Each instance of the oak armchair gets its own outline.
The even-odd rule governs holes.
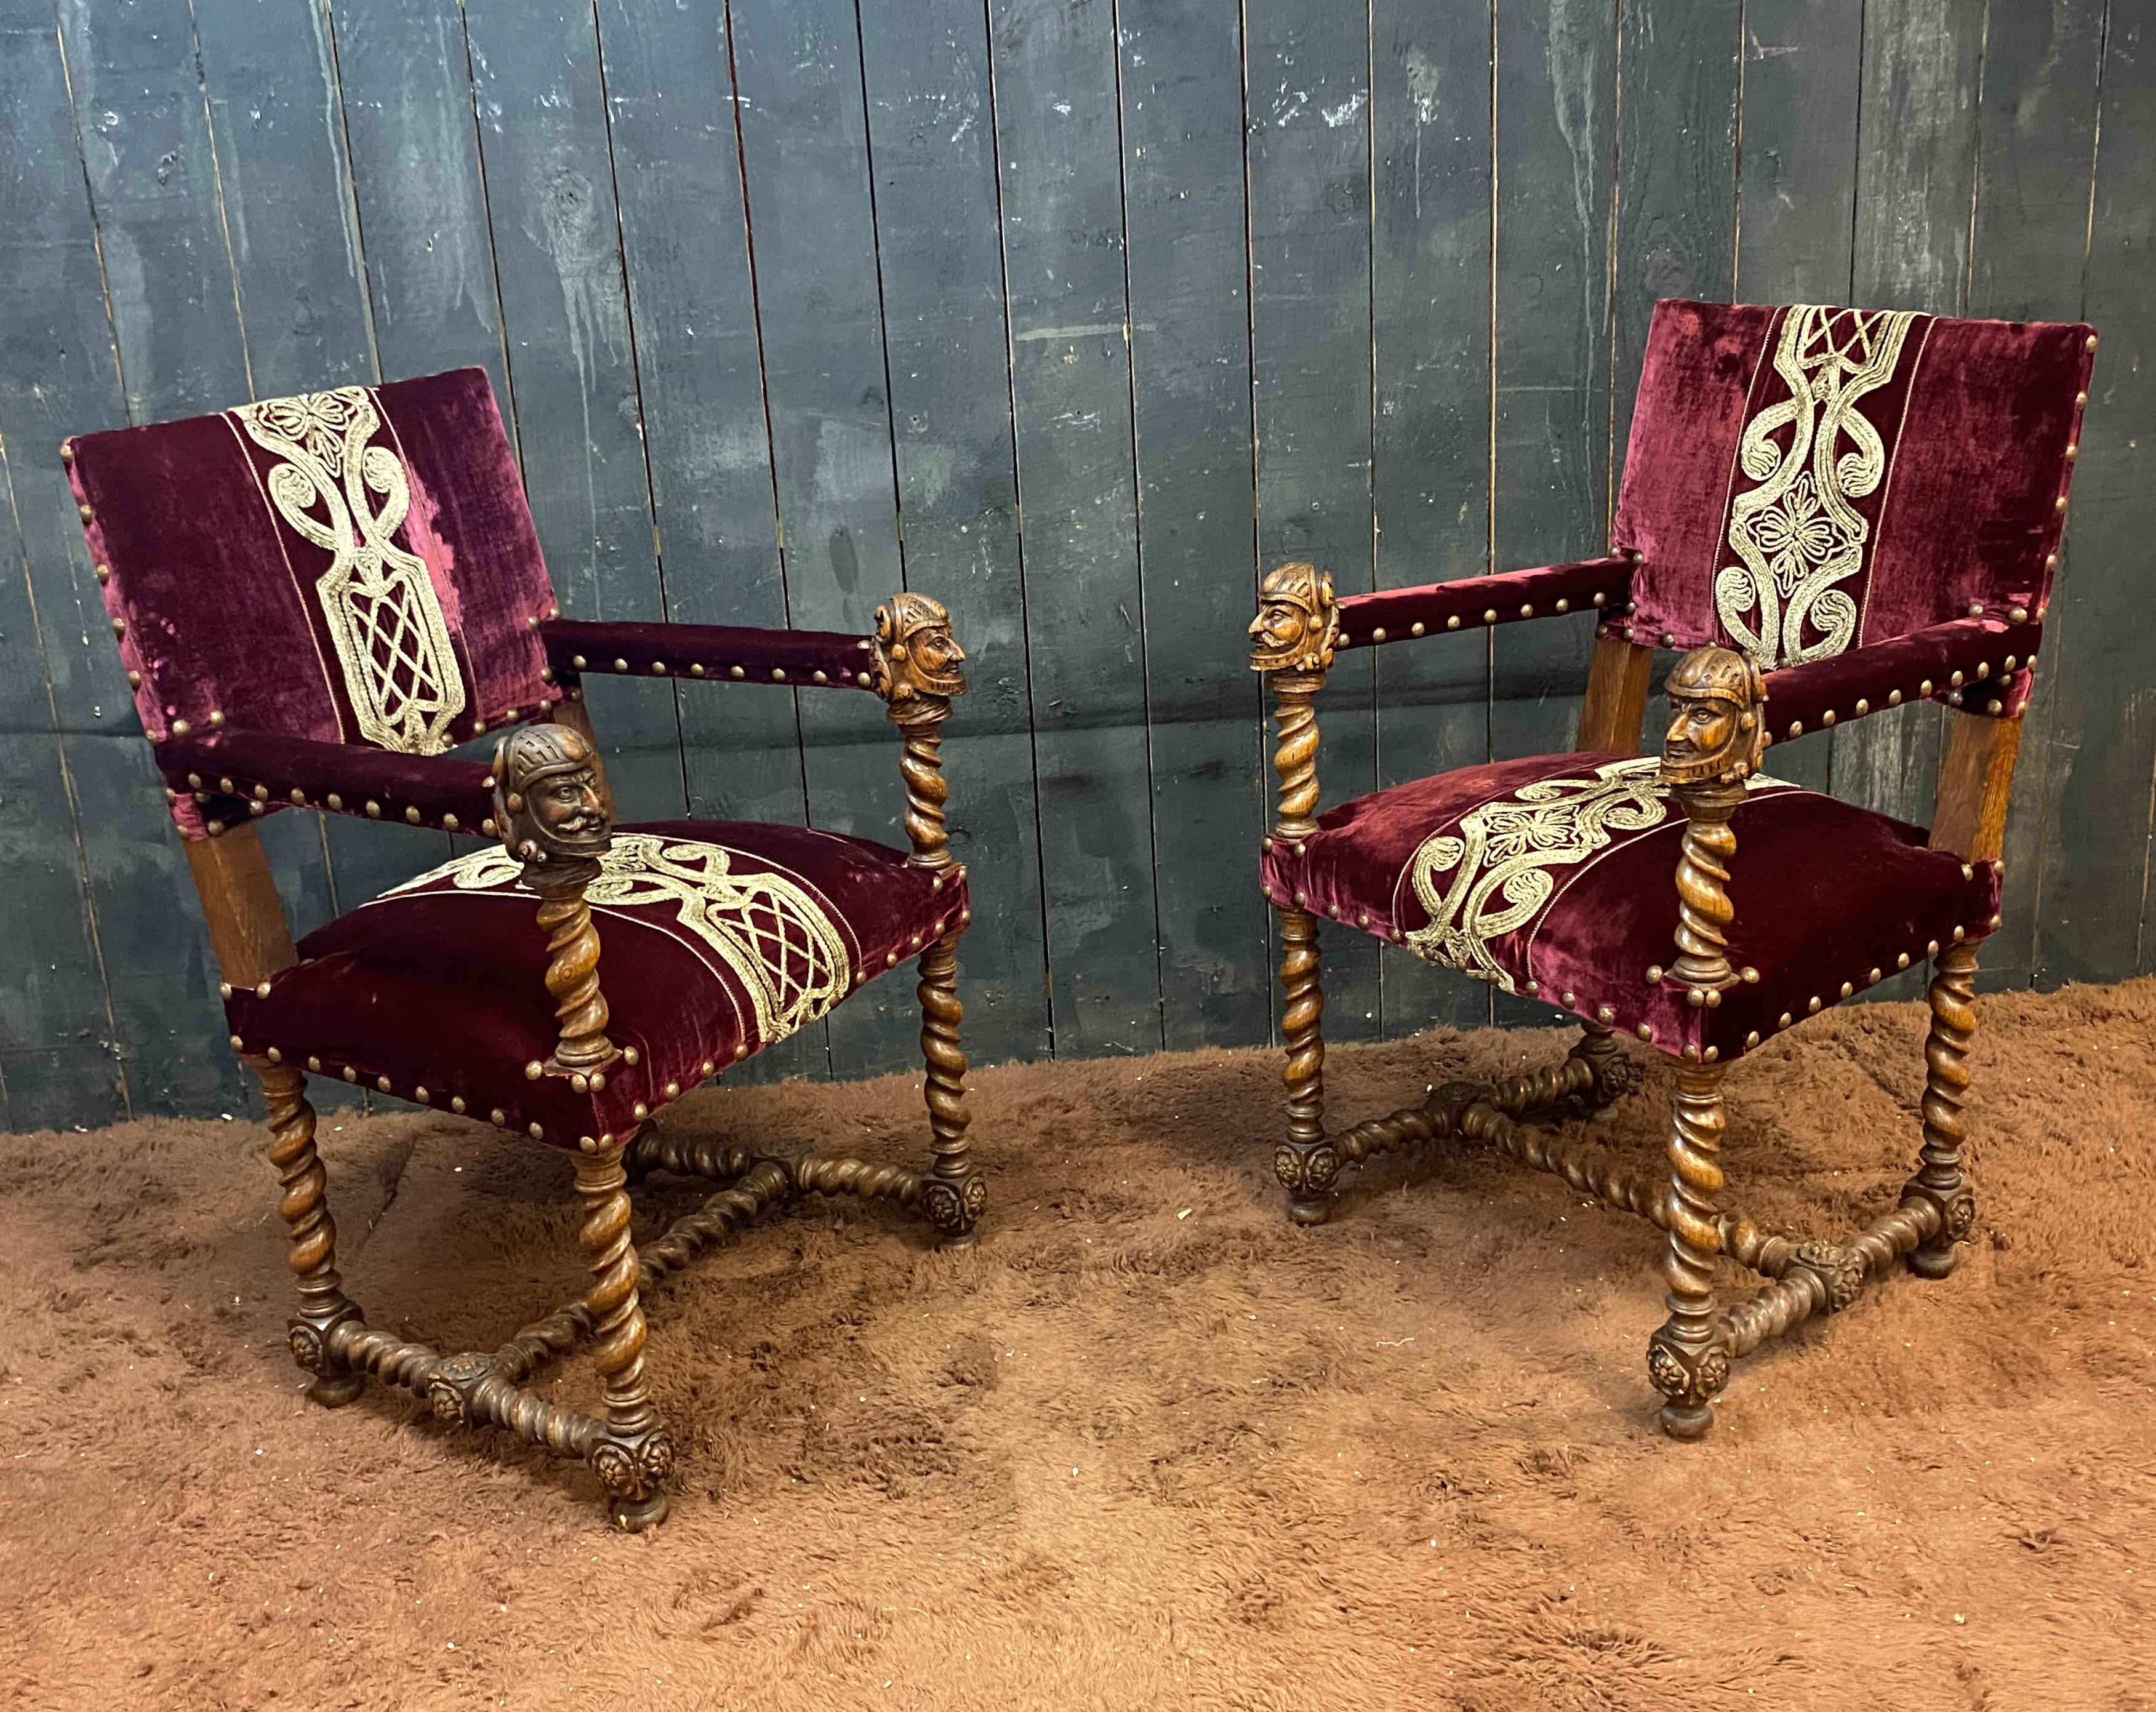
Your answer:
[[[2009,788],[2041,632],[2096,338],[2087,326],[1994,323],[1809,306],[1783,309],[1664,301],[1652,320],[1610,553],[1603,559],[1339,599],[1314,566],[1289,564],[1265,578],[1251,664],[1269,679],[1278,727],[1279,808],[1262,854],[1262,883],[1281,925],[1287,1124],[1275,1162],[1294,1220],[1322,1222],[1342,1166],[1439,1136],[1481,1141],[1667,1230],[1668,1321],[1651,1338],[1647,1363],[1671,1435],[1703,1434],[1733,1361],[1814,1315],[1841,1310],[1900,1259],[1928,1279],[1948,1275],[1975,1212],[1961,1156],[1977,944],[1999,925],[1999,853]],[[1919,1164],[1893,1210],[1860,1232],[1799,1243],[1770,1235],[1720,1206],[1723,1077],[1729,1065],[1779,1032],[1927,959],[1934,969]],[[1317,699],[1337,652],[1591,609],[1600,615],[1575,752],[1465,767],[1318,810]],[[1561,1065],[1487,1086],[1452,1082],[1392,1115],[1329,1130],[1324,1118],[1319,916],[1578,1016],[1584,1033]],[[1779,782],[1758,770],[1769,743],[1928,697],[1953,710],[1929,830]],[[1527,1118],[1619,1099],[1638,1079],[1618,1030],[1674,1059],[1676,1089],[1667,1187],[1526,1125]],[[1689,651],[1667,679],[1672,715],[1658,756],[1638,754],[1655,644]],[[1719,1306],[1714,1273],[1725,1256],[1765,1280],[1748,1298]]]
[[[767,1212],[808,1192],[886,1198],[924,1216],[945,1244],[970,1241],[986,1186],[968,1154],[955,949],[969,915],[965,873],[946,840],[938,732],[965,680],[946,613],[926,595],[902,593],[877,611],[874,635],[560,619],[512,455],[484,372],[476,370],[267,402],[187,421],[75,438],[63,449],[98,580],[212,931],[233,1047],[261,1080],[300,1300],[290,1344],[317,1403],[351,1402],[367,1374],[422,1396],[457,1424],[501,1426],[593,1466],[619,1525],[637,1530],[663,1520],[674,1451],[644,1379],[643,1297],[661,1278]],[[569,1151],[587,1212],[580,1235],[595,1278],[588,1295],[487,1351],[437,1351],[373,1328],[342,1289],[306,1076],[333,1076]],[[618,826],[580,683],[599,671],[875,693],[901,730],[909,851],[798,827],[682,819]],[[932,1152],[923,1169],[869,1165],[789,1142],[737,1147],[663,1134],[654,1115],[695,1087],[826,1012],[874,976],[917,958]],[[392,889],[293,945],[253,823],[289,805],[437,827],[499,841]],[[629,1181],[657,1170],[715,1179],[718,1192],[640,1251],[630,1239]],[[559,1407],[527,1385],[542,1362],[592,1340],[605,1393],[598,1414]],[[501,730],[490,765],[443,751]]]

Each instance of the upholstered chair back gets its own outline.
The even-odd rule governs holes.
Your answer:
[[[2040,622],[2048,596],[2095,341],[2087,325],[1985,321],[1818,306],[1764,307],[1664,300],[1653,314],[1612,539],[1639,560],[1632,586],[1635,639],[1686,649],[1714,643],[1748,654],[1765,672],[1833,656],[1979,613],[2017,623]]]
[[[552,590],[510,446],[485,371],[471,367],[438,376],[264,402],[192,419],[76,437],[66,449],[71,479],[144,729],[153,742],[247,730],[413,754],[435,754],[491,727],[533,715],[557,696],[536,625],[554,608]],[[174,811],[185,825],[194,807],[182,794]]]

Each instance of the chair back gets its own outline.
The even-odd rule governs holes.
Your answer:
[[[1998,322],[1812,305],[1777,307],[1662,300],[1652,316],[1613,533],[1613,546],[1638,556],[1632,591],[1636,637],[1686,649],[1714,643],[1746,653],[1765,671],[1843,654],[1981,611],[2020,622],[2040,622],[2048,597],[2096,339],[2086,325]]]
[[[79,436],[64,449],[87,539],[146,732],[154,742],[234,728],[418,754],[437,753],[490,727],[534,715],[556,698],[537,627],[554,600],[514,459],[485,371],[470,368],[427,377],[266,401],[187,420]]]

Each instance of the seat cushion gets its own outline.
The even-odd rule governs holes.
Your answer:
[[[1266,893],[1277,906],[1301,905],[1404,946],[1427,960],[1633,1032],[1669,1053],[1726,1058],[1961,939],[1978,939],[1997,925],[1998,870],[1925,847],[1925,830],[1768,777],[1755,777],[1731,824],[1738,839],[1728,889],[1736,915],[1727,934],[1732,964],[1756,976],[1724,992],[1714,1007],[1691,1007],[1679,982],[1647,973],[1674,961],[1677,901],[1674,879],[1686,818],[1658,782],[1655,756],[1575,753],[1489,764],[1417,781],[1338,805],[1300,847],[1269,839],[1261,869]]]
[[[624,1051],[596,1093],[578,1094],[564,1077],[526,1074],[557,1040],[553,1003],[544,985],[547,946],[517,864],[498,846],[460,857],[343,915],[300,943],[298,961],[257,992],[235,992],[226,1007],[236,1046],[423,1103],[461,1111],[572,1149],[584,1137],[624,1139],[644,1113],[825,1013],[850,992],[969,920],[963,875],[909,866],[905,853],[860,839],[795,827],[680,819],[622,826],[587,897],[602,944],[599,976],[612,1014],[607,1033]]]

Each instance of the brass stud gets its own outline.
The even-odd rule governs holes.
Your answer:
[[[1918,692],[1920,697],[1930,697],[1933,692],[1933,680],[1928,678],[1920,683]]]
[[[1958,708],[1964,705],[1964,694],[1959,690],[1953,690],[1949,692],[1945,699],[1948,706]]]
[[[690,674],[693,677],[700,679],[706,675],[706,669],[701,663],[692,663],[689,668]]]
[[[377,1077],[377,1090],[386,1094],[392,1091],[390,1079],[385,1075]]]
[[[1608,597],[1606,592],[1599,592],[1593,597],[1593,605],[1597,608],[1602,608],[1606,607]]]
[[[1837,715],[1831,710],[1828,710],[1821,715],[1820,723],[1822,728],[1831,727],[1835,722]]]
[[[271,984],[269,981],[265,980],[256,985],[254,990],[255,997],[265,1000],[270,996]]]
[[[2085,349],[2092,353],[2097,347],[2097,338],[2096,335],[2091,334],[2085,341]]]
[[[829,682],[826,672],[819,669],[813,673],[813,680],[818,684],[825,684]]]
[[[1789,739],[1795,739],[1802,735],[1804,729],[1801,720],[1793,720],[1789,727],[1788,735]]]
[[[702,1062],[700,1068],[701,1075],[705,1078],[709,1078],[714,1074],[716,1066],[714,1062],[707,1059]]]
[[[1497,621],[1497,614],[1495,607],[1484,610],[1482,621],[1486,624],[1495,624]]]
[[[1793,1018],[1790,1012],[1785,1012],[1781,1013],[1778,1020],[1778,1028],[1785,1029],[1792,1025]]]
[[[1753,1030],[1748,1033],[1745,1042],[1745,1047],[1748,1050],[1756,1048],[1759,1044],[1761,1037],[1758,1030]]]
[[[665,1094],[667,1099],[670,1100],[679,1098],[680,1092],[680,1084],[677,1082],[669,1082],[665,1088]]]
[[[733,1056],[737,1061],[746,1058],[748,1054],[749,1050],[747,1043],[744,1041],[737,1044]]]
[[[2055,500],[2055,513],[2064,514],[2067,505],[2067,496],[2062,493]]]
[[[491,1110],[490,1115],[490,1120],[498,1126],[506,1126],[506,1113],[501,1109],[496,1108]]]
[[[1846,981],[1841,984],[1840,991],[1840,997],[1845,1000],[1851,997],[1854,990],[1853,983]]]
[[[264,804],[259,801],[249,801],[247,805],[250,817],[259,818],[264,813]]]
[[[544,1130],[542,1125],[535,1121],[529,1125],[527,1132],[534,1140],[544,1140]]]
[[[1447,629],[1455,631],[1460,628],[1461,619],[1457,614],[1447,618]]]
[[[1999,700],[1994,698],[1986,702],[1986,710],[1988,714],[1996,716],[2001,715],[2004,710],[2003,703]]]
[[[1568,599],[1561,598],[1555,602],[1554,611],[1561,616],[1569,612],[1569,602]]]
[[[244,1043],[242,1038],[237,1034],[228,1036],[229,1043],[232,1048],[236,1051],[242,1049]]]
[[[139,670],[130,669],[126,674],[127,680],[131,689],[138,690],[141,688],[142,679]]]
[[[1689,1006],[1695,1008],[1703,1007],[1707,1002],[1707,990],[1696,986],[1686,988],[1686,1002]]]
[[[111,631],[116,638],[124,638],[126,633],[126,623],[125,618],[115,617],[110,621]]]
[[[536,1081],[544,1075],[544,1065],[542,1061],[535,1059],[526,1063],[524,1073],[527,1079]]]
[[[424,1085],[415,1086],[412,1097],[415,1103],[428,1104],[429,1098],[429,1089]]]
[[[1965,937],[1965,932],[1964,927],[1958,925],[1953,929],[1953,937],[1955,943],[1962,943]]]
[[[449,1104],[452,1112],[462,1115],[466,1111],[466,1103],[461,1096],[452,1096]]]
[[[552,684],[556,681],[555,674],[551,666],[542,666],[539,674],[542,682]]]
[[[2056,551],[2047,556],[2046,562],[2046,568],[2047,572],[2056,571],[2059,561],[2059,556]]]
[[[1967,609],[1967,615],[1972,617],[1981,617],[1985,611],[1982,602],[1971,602]]]
[[[1575,1007],[1577,1002],[1577,994],[1571,991],[1566,991],[1562,995],[1562,1002],[1567,1008]]]
[[[650,670],[653,675],[667,675],[669,669],[664,660],[654,660],[651,664]]]
[[[1700,1049],[1697,1043],[1687,1043],[1683,1048],[1681,1056],[1687,1062],[1698,1062],[1701,1057]]]
[[[460,823],[458,816],[452,812],[445,812],[442,818],[441,825],[445,831],[454,833],[460,829]]]
[[[1635,1032],[1642,1041],[1650,1042],[1653,1040],[1655,1033],[1653,1024],[1647,1023],[1639,1024]]]
[[[1948,680],[1950,686],[1956,688],[1961,687],[1965,680],[1965,674],[1958,669],[1952,673]]]
[[[497,833],[496,824],[490,816],[483,819],[481,825],[481,831],[484,835],[490,837],[495,836]]]
[[[2005,658],[2001,666],[2002,674],[2010,674],[2016,669],[2017,657],[2010,654]]]
[[[482,718],[475,720],[472,726],[474,736],[483,734],[488,730],[487,721]],[[574,699],[581,699],[579,695]]]
[[[1367,929],[1369,925],[1369,916],[1366,914],[1358,914],[1357,920],[1357,925],[1359,928]]]
[[[1910,961],[1910,956],[1906,951],[1898,955],[1896,966],[1898,970],[1905,970],[1908,967]]]
[[[173,736],[183,738],[190,734],[192,728],[189,722],[183,719],[173,720],[171,733]]]
[[[633,1116],[640,1120],[649,1115],[649,1107],[644,1102],[639,1101],[633,1107]]]
[[[1520,610],[1520,615],[1522,618],[1526,619],[1532,618],[1534,615],[1534,609],[1532,603],[1523,603]]]
[[[587,1094],[591,1091],[589,1078],[583,1073],[572,1074],[570,1079],[572,1090],[579,1094]]]
[[[1674,633],[1666,632],[1661,634],[1661,642],[1662,646],[1666,648],[1673,648],[1675,644]]]
[[[85,523],[89,523],[94,520],[93,508],[87,505],[78,505],[79,518]]]
[[[1854,706],[1853,712],[1855,715],[1860,717],[1866,715],[1871,711],[1867,698],[1859,698]]]
[[[738,664],[729,669],[729,674],[732,679],[739,679],[744,678],[744,669]]]
[[[1815,1014],[1820,1009],[1821,1006],[1821,999],[1817,996],[1812,996],[1809,1001],[1808,1005],[1808,1013]]]
[[[588,1079],[589,1091],[593,1094],[603,1092],[606,1085],[606,1078],[603,1073],[593,1073]]]
[[[1903,700],[1902,693],[1898,689],[1892,690],[1887,698],[1887,705],[1891,707],[1899,706]]]
[[[1373,631],[1371,639],[1373,643],[1381,643],[1388,640],[1388,633],[1384,628],[1379,627]]]
[[[310,1055],[307,1059],[307,1067],[311,1072],[319,1074],[322,1069],[321,1061],[318,1056]]]
[[[300,787],[294,787],[288,793],[288,800],[296,806],[304,806],[305,801],[305,792]]]
[[[422,818],[419,809],[415,806],[408,806],[403,817],[408,823],[416,825],[420,823]]]
[[[1927,958],[1935,958],[1938,954],[1940,948],[1939,942],[1935,939],[1928,942],[1926,952]]]
[[[2082,408],[2086,407],[2088,395],[2084,391],[2076,394],[2075,403],[2076,408]]]
[[[885,961],[887,967],[895,966],[897,958],[896,951],[886,952]]]
[[[625,674],[629,670],[625,659],[617,658],[613,664],[613,670],[618,674]]]
[[[783,669],[773,667],[772,673],[773,681],[778,682],[786,681],[786,674]]]
[[[234,997],[235,992],[234,986],[228,982],[220,982],[219,990],[221,998],[228,1001]]]
[[[330,810],[340,812],[344,808],[343,800],[338,793],[333,792],[328,794],[324,800]]]
[[[71,464],[74,456],[72,441],[63,441],[59,449],[60,459],[64,464]]]
[[[1410,633],[1412,637],[1422,637],[1425,633],[1425,625],[1419,621],[1412,625]]]
[[[1649,965],[1645,971],[1645,984],[1650,987],[1658,986],[1662,978],[1664,971],[1661,965]]]
[[[347,1064],[342,1067],[341,1074],[343,1079],[349,1083],[357,1083],[357,1076],[355,1067]]]
[[[1613,1007],[1606,1003],[1597,1007],[1596,1016],[1597,1020],[1605,1025],[1612,1023],[1615,1018]]]
[[[379,818],[381,812],[381,806],[379,802],[370,799],[365,803],[365,812],[370,818]]]
[[[1876,966],[1870,970],[1867,984],[1876,984],[1881,979],[1881,970]]]
[[[864,672],[856,674],[856,681],[860,687],[866,688],[871,687],[871,679],[869,674]]]
[[[634,1046],[627,1046],[623,1048],[623,1056],[624,1063],[633,1068],[640,1062],[640,1050]]]
[[[1758,984],[1761,977],[1756,967],[1747,966],[1739,970],[1740,979],[1745,983],[1754,985]]]
[[[1973,880],[1974,874],[1974,864],[1965,862],[1962,866],[1962,874],[1965,881]]]

